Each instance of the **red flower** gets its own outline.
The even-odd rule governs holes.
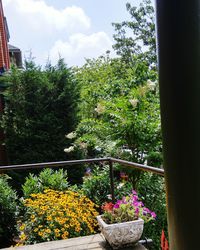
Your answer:
[[[169,250],[169,245],[164,233],[163,229],[162,231],[161,238],[161,249],[164,250]]]
[[[105,211],[112,212],[114,204],[111,202],[108,203],[107,201],[102,207],[103,210]]]

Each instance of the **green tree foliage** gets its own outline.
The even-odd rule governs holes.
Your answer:
[[[2,175],[0,175],[0,247],[9,247],[13,242],[13,238],[16,232],[17,208],[17,198],[16,194],[11,188],[8,184],[8,176]]]
[[[115,30],[114,39],[116,43],[115,43],[113,47],[126,63],[130,63],[131,65],[135,63],[136,58],[140,60],[145,61],[148,65],[152,65],[152,63],[156,63],[156,46],[155,23],[155,12],[151,0],[143,0],[138,7],[133,6],[129,3],[126,4],[127,11],[129,12],[131,19],[130,21],[124,21],[121,23],[113,23]]]
[[[6,77],[7,83],[7,88],[4,92],[5,100],[5,109],[2,117],[1,124],[6,135],[5,141],[10,163],[13,164],[43,162],[66,159],[66,155],[63,150],[66,144],[65,138],[65,134],[74,129],[76,121],[76,108],[78,96],[78,87],[74,79],[72,70],[65,65],[64,61],[60,59],[56,66],[47,65],[44,71],[32,61],[25,62],[25,68],[22,70],[12,68],[10,75]]]
[[[77,78],[81,81],[80,104],[80,121],[75,132],[76,137],[74,141],[74,149],[78,148],[82,150],[85,157],[102,156],[108,155],[119,156],[126,152],[122,149],[125,145],[131,152],[130,159],[142,163],[153,154],[160,153],[161,149],[160,117],[157,84],[146,79],[151,79],[155,77],[155,71],[148,69],[143,75],[138,77],[142,80],[139,86],[135,68],[129,67],[119,59],[111,59],[108,57],[102,57],[95,60],[89,61],[77,72]]]

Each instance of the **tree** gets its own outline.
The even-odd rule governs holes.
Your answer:
[[[125,146],[132,152],[128,156],[130,160],[142,163],[153,158],[155,155],[159,155],[161,151],[160,117],[159,108],[159,103],[158,92],[156,84],[151,81],[146,79],[154,77],[155,71],[148,69],[143,73],[141,70],[139,77],[137,71],[134,67],[128,67],[124,62],[119,59],[111,59],[107,57],[102,57],[95,60],[89,61],[77,72],[77,78],[81,80],[80,101],[80,121],[75,132],[76,137],[73,147],[69,148],[72,150],[79,148],[83,151],[85,157],[92,157],[109,155],[118,156],[124,154],[123,146]],[[137,83],[140,78],[142,83]],[[122,72],[119,74],[121,68]]]
[[[4,93],[5,99],[5,109],[1,120],[1,124],[6,135],[5,141],[11,165],[12,164],[44,162],[53,161],[66,159],[66,155],[63,150],[66,144],[65,138],[65,134],[74,129],[76,122],[76,105],[78,97],[78,87],[74,79],[72,70],[67,67],[61,58],[56,66],[48,65],[44,71],[32,61],[26,61],[24,70],[20,70],[12,68],[10,75],[6,77],[7,81],[7,88]]]
[[[154,8],[152,5],[151,0],[144,0],[138,7],[133,6],[129,3],[126,4],[127,11],[128,11],[131,17],[131,21],[124,21],[121,23],[113,23],[112,25],[114,26],[116,34],[113,35],[115,42],[116,42],[113,47],[116,51],[118,55],[120,55],[125,62],[131,64],[135,64],[135,61],[139,60],[140,61],[144,61],[151,66],[155,66],[156,60],[157,62],[156,55],[156,45],[155,22],[155,13]],[[132,35],[128,36],[131,32]]]

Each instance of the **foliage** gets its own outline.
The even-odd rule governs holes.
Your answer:
[[[13,238],[16,231],[15,228],[16,224],[17,210],[17,197],[15,192],[11,188],[8,184],[8,176],[2,175],[0,175],[0,247],[6,247],[10,246],[13,242]]]
[[[81,80],[81,84],[80,96],[81,100],[79,110],[80,121],[74,133],[75,137],[71,139],[73,145],[65,152],[82,150],[83,157],[89,157],[110,155],[117,156],[124,155],[123,147],[125,146],[131,150],[131,155],[130,160],[144,163],[146,159],[155,153],[160,154],[161,150],[160,115],[159,98],[157,84],[149,80],[145,80],[147,75],[153,79],[155,75],[152,70],[147,70],[146,76],[141,76],[142,80],[138,87],[138,76],[135,72],[135,68],[126,67],[126,65],[119,60],[114,61],[108,57],[101,57],[96,60],[88,61],[84,67],[78,71],[77,78]],[[120,71],[120,67],[125,68],[124,73],[118,75],[116,71]]]
[[[9,75],[4,79],[7,83],[6,89],[3,93],[5,98],[5,109],[1,121],[1,125],[6,135],[5,142],[10,163],[15,164],[54,161],[66,159],[66,155],[63,151],[66,144],[65,138],[65,134],[73,130],[76,122],[76,108],[78,96],[78,87],[73,75],[73,71],[65,65],[64,61],[60,59],[55,67],[48,64],[44,71],[32,61],[25,61],[25,68],[22,70],[13,67]]]
[[[88,197],[96,204],[100,206],[105,202],[111,200],[111,190],[109,173],[109,169],[108,165],[103,167],[97,167],[93,169],[89,176],[85,176],[84,179],[81,189],[84,194]],[[117,199],[123,195],[128,195],[130,192],[132,188],[131,184],[128,182],[122,182],[116,178],[114,178],[115,197],[117,198]]]
[[[155,213],[150,211],[148,208],[144,207],[144,204],[140,201],[138,200],[138,196],[136,192],[133,190],[131,195],[125,197],[125,196],[120,200],[119,200],[114,204],[110,202],[111,203],[106,203],[102,206],[103,212],[104,210],[103,217],[104,221],[109,224],[118,223],[136,220],[139,218],[143,219],[146,222],[148,222],[155,219],[156,218],[156,214]]]
[[[109,121],[112,134],[111,139],[117,141],[117,147],[127,145],[127,148],[131,150],[131,157],[133,161],[144,163],[146,157],[150,152],[155,151],[160,151],[160,131],[159,108],[159,104],[158,100],[155,95],[150,88],[148,84],[147,84],[140,87],[132,88],[128,95],[112,99],[112,101],[102,103],[105,107],[105,111],[102,115],[105,121]]]
[[[65,192],[50,190],[52,189],[46,189],[44,193],[32,194],[30,198],[23,201],[24,205],[26,208],[26,212],[24,216],[23,222],[19,225],[20,235],[21,240],[19,244],[26,244],[35,243],[53,240],[64,239],[81,236],[89,235],[95,233],[95,229],[97,225],[96,219],[97,213],[95,209],[95,204],[85,197],[75,192],[69,191],[63,191]]]
[[[150,78],[153,82],[157,77],[157,73],[153,70],[146,68],[144,62],[137,61],[134,67],[128,65],[119,58],[111,59],[108,53],[106,56],[102,56],[96,59],[88,59],[84,65],[76,71],[76,76],[80,86],[81,86],[80,93],[80,97],[81,101],[79,106],[80,112],[79,114],[82,119],[89,118],[96,118],[98,115],[98,109],[97,105],[100,100],[109,100],[115,97],[122,95],[127,95],[132,87],[144,84]]]
[[[69,185],[67,179],[67,171],[63,171],[63,169],[57,170],[53,171],[55,170],[48,168],[50,169],[46,169],[42,170],[38,176],[33,174],[29,174],[29,175],[26,179],[26,181],[22,187],[23,191],[23,197],[26,198],[30,197],[31,194],[36,193],[42,193],[46,188],[53,189],[59,191],[63,191],[67,189]]]
[[[98,166],[93,172],[91,175],[87,176],[85,176],[83,181],[82,188],[81,188],[84,194],[94,202],[95,204],[100,205],[107,200],[108,200],[108,195],[111,193],[110,188],[109,169],[108,167],[105,167],[101,170]]]
[[[156,56],[156,44],[155,21],[155,12],[151,0],[143,0],[138,7],[133,6],[129,3],[126,4],[127,11],[128,11],[132,20],[126,21],[121,22],[123,23],[113,23],[115,30],[114,39],[116,43],[114,44],[113,48],[116,50],[117,54],[121,56],[124,61],[128,64],[134,65],[136,60],[144,61],[150,66],[155,65],[156,61],[157,61]]]
[[[145,201],[145,204],[157,213],[157,220],[150,224],[152,225],[147,224],[144,228],[143,236],[146,237],[151,238],[153,241],[153,249],[160,249],[160,232],[164,229],[167,233],[167,220],[166,195],[164,181],[162,177],[158,176],[154,175],[156,174],[144,173],[146,174],[142,175],[139,181],[138,186],[138,192],[143,201]]]

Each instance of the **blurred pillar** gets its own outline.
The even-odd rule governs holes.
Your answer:
[[[167,192],[168,214],[170,250],[187,250],[200,249],[200,244],[198,240],[200,229],[200,218],[199,214],[200,210],[199,206],[200,202],[200,0],[156,0],[157,22],[158,53],[159,59],[159,74],[161,109],[161,113],[163,140],[165,176]]]

